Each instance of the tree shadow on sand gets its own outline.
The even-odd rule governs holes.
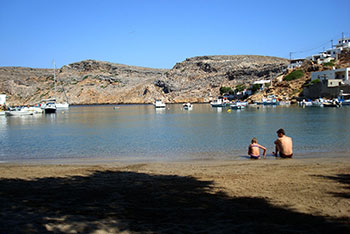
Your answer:
[[[323,178],[336,181],[344,185],[343,188],[349,191],[343,192],[332,192],[333,195],[338,197],[350,199],[350,174],[339,174],[335,176],[317,176]]]
[[[342,220],[329,217],[314,216],[297,212],[285,207],[279,207],[272,205],[266,200],[261,198],[239,197],[231,197],[222,192],[213,192],[214,185],[212,181],[201,181],[191,177],[186,177],[114,171],[97,171],[88,176],[75,176],[63,178],[44,178],[32,180],[6,179],[0,179],[0,233],[93,233],[99,230],[103,230],[107,233],[132,232],[147,233],[333,233],[350,233],[349,219]]]

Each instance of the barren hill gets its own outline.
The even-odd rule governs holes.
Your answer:
[[[265,56],[238,55],[234,56],[204,56],[189,58],[182,62],[178,63],[171,69],[158,69],[139,67],[92,60],[87,60],[70,64],[56,70],[57,80],[57,98],[60,102],[65,99],[64,90],[71,104],[152,103],[155,98],[160,98],[169,103],[186,102],[207,102],[217,97],[221,86],[233,87],[238,84],[251,82],[262,79],[272,79],[283,73],[288,63],[287,59]],[[0,91],[8,96],[8,105],[34,104],[42,99],[54,97],[53,69],[40,69],[16,67],[0,67]]]

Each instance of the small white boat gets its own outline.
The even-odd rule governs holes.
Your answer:
[[[283,106],[290,106],[291,105],[291,101],[280,101],[280,105]]]
[[[230,106],[231,109],[244,109],[247,105],[247,103],[245,102],[236,102],[231,105]]]
[[[56,109],[56,104],[54,103],[47,103],[44,108],[45,113],[56,113],[57,107]]]
[[[324,100],[320,98],[321,99],[317,99],[313,101],[312,102],[312,106],[321,107],[325,106],[323,105],[324,101]]]
[[[8,116],[24,116],[33,115],[33,112],[31,112],[26,109],[13,109],[15,110],[5,111],[5,115]]]
[[[69,103],[54,103],[56,104],[56,108],[59,109],[65,109],[69,108]]]
[[[299,106],[304,107],[313,106],[313,104],[311,100],[304,100],[306,99],[302,100],[301,102],[298,102]]]
[[[186,103],[184,104],[183,105],[183,109],[187,110],[192,109],[192,104],[190,103]]]
[[[276,99],[274,95],[270,95],[266,98],[262,98],[261,101],[262,102],[255,102],[259,105],[280,105],[280,102]]]
[[[337,100],[330,100],[323,102],[323,106],[326,107],[341,107],[342,105],[342,103]]]
[[[25,110],[29,112],[32,112],[34,114],[42,114],[44,112],[43,109],[42,109],[39,107],[24,107],[23,110]]]
[[[221,99],[223,98],[219,98],[211,102],[210,103],[212,107],[224,107],[229,104],[229,101],[227,100]]]
[[[165,108],[166,106],[167,105],[160,100],[161,99],[156,99],[154,103],[155,108]]]

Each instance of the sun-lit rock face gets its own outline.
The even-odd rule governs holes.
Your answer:
[[[178,63],[171,69],[155,69],[91,60],[87,60],[66,65],[56,71],[57,85],[56,94],[58,101],[64,101],[67,97],[70,104],[104,104],[127,103],[152,103],[154,99],[159,98],[168,103],[193,102],[208,102],[217,97],[221,86],[233,87],[238,84],[247,83],[263,79],[272,79],[282,74],[288,64],[288,60],[274,57],[246,55],[237,55],[235,56],[204,56],[189,58],[182,62]],[[0,67],[0,93],[7,94],[7,105],[24,105],[36,103],[43,99],[54,97],[54,69],[45,69],[14,67]]]

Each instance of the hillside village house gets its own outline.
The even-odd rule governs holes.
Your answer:
[[[259,84],[257,85],[260,85],[260,90],[263,90],[264,86],[270,85],[272,84],[271,80],[257,80],[259,81],[255,81],[254,80],[253,85]]]
[[[350,86],[350,79],[349,81],[350,73],[350,67],[347,68],[337,69],[323,71],[317,72],[312,72],[311,75],[311,81],[313,81],[317,79],[319,79],[322,83],[327,85],[327,87],[335,87],[346,84]]]
[[[300,67],[301,67],[301,66],[305,60],[306,59],[292,59],[294,60],[290,60],[290,64],[288,65],[288,69],[294,69]]]
[[[338,44],[335,45],[335,48],[332,48],[318,54],[313,55],[306,58],[307,59],[311,60],[318,63],[319,64],[325,63],[335,59],[338,59],[338,55],[346,48],[350,48],[350,38],[343,38],[338,40]]]
[[[6,95],[4,94],[0,94],[0,105],[3,106],[5,105],[6,101]]]

